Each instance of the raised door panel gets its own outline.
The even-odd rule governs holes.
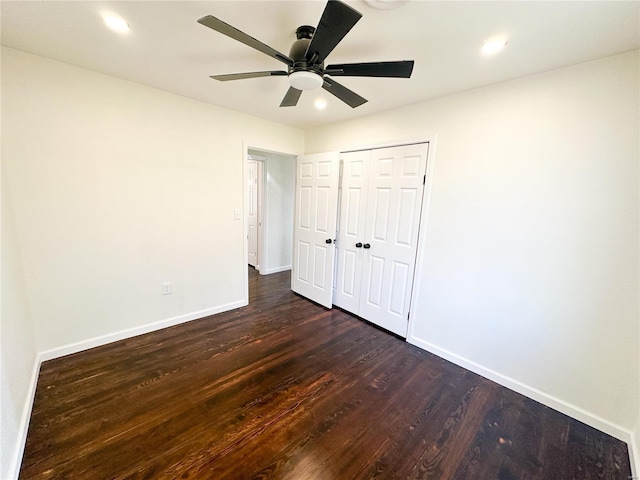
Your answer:
[[[334,258],[335,249],[333,243],[336,230],[336,214],[338,190],[338,179],[339,157],[337,153],[326,153],[313,155],[301,156],[297,159],[295,220],[294,225],[294,250],[292,272],[292,290],[328,308],[332,306]]]
[[[366,217],[366,204],[368,197],[369,165],[370,151],[343,153],[341,157],[342,165],[341,188],[338,231],[336,249],[337,260],[335,288],[333,301],[335,305],[357,314],[361,292],[362,264],[363,248],[356,245],[363,243]]]

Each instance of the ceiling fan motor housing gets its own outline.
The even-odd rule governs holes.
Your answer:
[[[324,68],[324,62],[315,63],[313,58],[307,60],[306,55],[307,51],[315,30],[314,26],[302,25],[296,31],[296,36],[297,40],[293,42],[290,49],[289,56],[294,62],[293,66],[289,67],[289,74],[298,71],[307,71],[315,73],[322,76]]]

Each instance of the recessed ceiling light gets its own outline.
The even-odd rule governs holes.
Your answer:
[[[484,43],[481,50],[482,54],[486,56],[491,56],[496,54],[502,50],[507,44],[506,40],[502,39],[493,39]]]
[[[103,15],[102,17],[105,24],[112,30],[119,33],[125,33],[129,31],[129,26],[127,22],[123,19],[119,17],[112,15]]]
[[[394,9],[399,7],[403,5],[410,0],[364,0],[368,5],[374,8],[384,10]]]
[[[317,98],[314,103],[315,107],[319,110],[322,110],[326,108],[327,104],[326,100],[323,98]]]

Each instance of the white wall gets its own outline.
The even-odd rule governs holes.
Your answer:
[[[3,47],[2,52],[2,157],[3,162],[2,243],[2,477],[23,433],[19,424],[27,401],[30,405],[28,388],[38,353],[45,359],[226,309],[246,303],[242,220],[234,220],[234,209],[242,209],[244,142],[247,138],[287,151],[303,151],[302,131]],[[161,296],[162,282],[173,282],[173,295]]]
[[[0,258],[1,267],[0,350],[0,393],[0,478],[11,478],[17,475],[17,459],[23,446],[25,432],[30,412],[34,385],[31,384],[36,366],[36,345],[22,266],[20,251],[15,232],[13,210],[4,172],[2,177],[1,230],[1,242],[2,248]]]
[[[301,151],[304,139],[301,131],[64,64],[8,49],[2,49],[3,155],[11,191],[39,352],[169,319],[180,319],[234,306],[245,301],[243,283],[245,277],[242,221],[234,219],[234,208],[242,208],[243,140],[247,137],[270,144],[281,144],[284,151]],[[173,295],[161,296],[162,282],[173,282]]]
[[[292,256],[295,182],[295,157],[270,153],[265,153],[266,158],[265,199],[264,217],[266,224],[265,248],[266,252],[265,263],[261,269],[262,274],[273,273],[291,268]]]
[[[612,431],[634,431],[639,415],[639,297],[638,266],[639,240],[639,106],[638,51],[557,70],[334,125],[306,131],[306,153],[320,152],[437,136],[428,223],[421,239],[422,259],[418,276],[418,302],[412,308],[412,342],[531,392]]]

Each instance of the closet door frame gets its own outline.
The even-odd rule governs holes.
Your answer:
[[[422,283],[422,276],[420,272],[429,267],[425,264],[425,249],[432,192],[436,166],[437,134],[428,134],[421,137],[408,138],[404,140],[380,143],[364,144],[355,148],[349,148],[341,149],[341,154],[369,150],[417,144],[428,144],[426,174],[422,203],[422,208],[419,219],[419,230],[416,256],[408,318],[408,326],[406,336],[406,341],[415,345],[414,328],[415,318],[413,314],[421,300],[420,294]]]
[[[408,318],[415,277],[418,242],[420,231],[420,217],[424,197],[428,144],[418,144],[371,150],[369,177],[369,193],[366,206],[366,228],[363,241],[368,249],[364,251],[362,267],[362,285],[358,315],[395,334],[406,337],[408,329]]]

